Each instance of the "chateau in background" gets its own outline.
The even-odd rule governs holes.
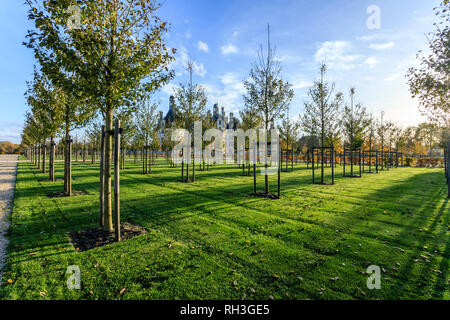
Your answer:
[[[214,123],[216,128],[221,130],[230,129],[236,129],[240,127],[240,122],[238,118],[236,118],[232,112],[229,113],[229,117],[225,115],[224,107],[221,107],[221,111],[219,114],[219,108],[218,103],[215,103],[213,107],[213,114],[209,109],[206,115],[206,117],[210,122]],[[165,128],[169,127],[175,122],[176,116],[174,104],[175,104],[175,100],[174,96],[170,96],[169,101],[169,109],[166,115],[164,117],[162,111],[159,112],[158,130],[160,141],[163,141],[165,134]]]

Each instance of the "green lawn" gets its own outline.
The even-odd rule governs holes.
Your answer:
[[[197,182],[186,184],[180,182],[180,169],[171,169],[161,160],[151,175],[140,175],[140,165],[129,161],[121,176],[121,197],[122,220],[144,227],[149,233],[125,241],[79,253],[74,250],[66,232],[95,226],[98,220],[98,165],[73,163],[73,190],[85,190],[89,195],[67,198],[46,198],[45,193],[62,191],[62,180],[55,183],[37,181],[48,178],[27,162],[19,165],[14,207],[9,235],[10,243],[8,260],[0,293],[0,299],[243,299],[450,299],[449,266],[450,250],[449,229],[450,205],[446,196],[446,188],[443,169],[399,168],[374,174],[366,174],[361,178],[341,178],[342,169],[338,168],[335,186],[311,185],[311,171],[298,165],[293,173],[282,173],[282,200],[270,200],[248,196],[252,191],[252,178],[240,176],[241,172],[236,166],[216,167],[207,172],[196,172]],[[66,270],[69,265],[78,265],[81,270],[82,290],[68,290],[66,286]],[[366,268],[372,264],[378,265],[382,269],[381,290],[368,290]],[[57,162],[57,177],[63,177],[63,162]],[[263,176],[258,176],[259,191],[263,191]],[[270,179],[275,192],[275,176]]]

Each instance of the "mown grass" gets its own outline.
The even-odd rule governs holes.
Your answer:
[[[282,174],[282,200],[270,200],[248,196],[252,191],[252,178],[241,176],[242,170],[234,166],[218,166],[206,172],[196,171],[196,183],[180,183],[180,168],[170,168],[162,161],[152,168],[153,174],[142,175],[140,165],[129,161],[121,176],[121,220],[143,226],[149,233],[128,240],[83,252],[76,252],[69,240],[67,232],[97,225],[98,218],[98,164],[92,165],[87,161],[73,164],[73,190],[85,190],[89,195],[67,198],[46,198],[45,193],[61,191],[63,182],[37,182],[48,177],[26,162],[19,164],[14,209],[9,236],[10,242],[8,259],[0,299],[244,299],[450,299],[448,266],[450,257],[449,222],[450,205],[447,198],[443,169],[398,168],[376,174],[366,174],[361,178],[341,178],[342,169],[338,168],[335,186],[311,185],[311,171],[302,165],[297,165],[294,172]],[[66,286],[66,270],[69,265],[78,265],[81,270],[82,290],[68,290]],[[381,290],[368,290],[366,268],[372,264],[378,265],[382,269]],[[56,163],[57,177],[63,177],[63,162]],[[258,175],[258,187],[263,191],[263,177]],[[274,188],[276,180],[275,176],[270,178]]]

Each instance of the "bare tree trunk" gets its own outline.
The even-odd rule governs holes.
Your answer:
[[[44,138],[44,142],[42,148],[43,154],[42,169],[42,173],[45,174],[46,172],[46,142]]]
[[[120,154],[121,150],[120,145],[120,121],[116,119],[115,123],[115,127],[114,132],[115,142],[114,146],[115,150],[114,155],[114,219],[114,225],[116,241],[118,242],[121,240],[120,225]]]
[[[100,164],[100,223],[100,227],[104,227],[104,163],[105,143],[105,127],[103,124],[102,128],[101,139]]]
[[[40,169],[41,163],[41,154],[42,146],[40,143],[38,146],[38,169]]]
[[[71,162],[72,156],[72,139],[70,135],[68,136],[67,147],[67,152],[68,156],[67,161],[67,188],[66,192],[67,196],[71,196],[72,194],[72,174],[71,176],[72,168],[72,160]]]
[[[55,168],[54,170],[55,164],[55,146],[54,139],[55,138],[51,137],[50,144],[50,170],[49,175],[50,181],[54,182],[55,180]]]
[[[111,176],[112,154],[112,138],[111,133],[113,129],[113,111],[110,107],[106,114],[105,125],[106,130],[105,139],[105,154],[104,177],[104,230],[109,232],[113,232],[112,212],[111,203]]]

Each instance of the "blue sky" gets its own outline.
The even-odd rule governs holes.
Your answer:
[[[237,113],[242,106],[243,82],[248,76],[250,65],[256,58],[259,45],[266,43],[266,27],[270,23],[272,43],[277,46],[277,56],[283,68],[283,77],[293,84],[295,92],[290,114],[293,119],[302,112],[308,86],[317,78],[319,64],[324,61],[329,65],[328,80],[336,82],[336,88],[347,94],[350,87],[355,85],[357,92],[357,100],[377,115],[384,109],[387,118],[404,126],[416,124],[423,120],[418,111],[417,102],[411,99],[405,77],[406,69],[417,64],[415,56],[418,50],[425,48],[425,33],[433,30],[434,17],[432,8],[439,4],[440,0],[369,0],[320,0],[263,0],[167,0],[158,14],[171,24],[171,30],[168,36],[168,45],[178,49],[177,61],[172,65],[178,76],[156,95],[164,112],[168,110],[168,97],[173,91],[173,87],[187,80],[183,65],[189,57],[196,62],[195,81],[207,89],[209,109],[216,102],[225,107],[225,111]],[[23,94],[26,88],[25,81],[31,79],[34,60],[30,50],[21,45],[27,30],[31,27],[26,18],[26,8],[21,0],[2,0],[0,4],[0,97],[0,140],[7,140],[18,143],[25,112],[27,108]],[[377,5],[381,11],[380,29],[369,30],[366,24],[369,15],[366,11],[370,5]]]

